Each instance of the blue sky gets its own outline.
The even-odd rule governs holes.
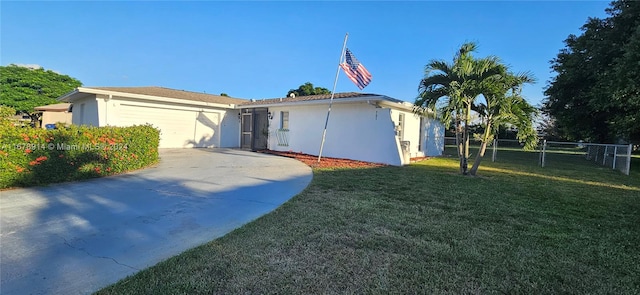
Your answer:
[[[361,92],[377,93],[412,102],[416,97],[418,83],[423,76],[425,63],[433,59],[451,60],[457,48],[466,41],[478,41],[479,49],[475,56],[497,55],[515,71],[532,71],[538,82],[525,88],[524,95],[535,106],[544,98],[543,89],[553,74],[549,68],[549,61],[556,56],[569,34],[579,34],[588,17],[604,17],[608,1],[548,1],[398,2],[312,2],[308,1],[292,2],[273,1],[235,2],[196,1],[180,2],[120,1],[98,2],[12,2],[2,1],[0,5],[0,64],[36,64],[79,79],[86,86],[157,86],[217,94],[224,92],[234,97],[258,99],[280,97],[307,81],[331,90],[345,33],[349,33],[348,47],[373,75],[373,82]],[[341,72],[336,92],[359,91]]]

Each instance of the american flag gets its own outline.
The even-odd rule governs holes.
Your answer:
[[[370,83],[372,79],[372,75],[368,71],[356,58],[349,49],[346,49],[345,58],[345,62],[340,64],[345,73],[353,83],[355,83],[360,90],[364,88]]]

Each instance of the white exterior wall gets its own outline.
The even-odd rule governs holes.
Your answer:
[[[394,128],[389,109],[379,108],[363,103],[356,103],[352,104],[333,104],[328,126],[323,152],[323,156],[339,158],[344,158],[395,165],[403,165],[402,157],[398,142],[395,137]],[[275,114],[270,122],[268,148],[274,150],[300,152],[314,155],[318,155],[328,108],[328,104],[321,105],[281,106],[270,107],[269,111]],[[277,139],[276,132],[280,125],[280,111],[289,111],[289,123],[288,146],[280,146]]]
[[[424,128],[425,128],[424,148],[423,149],[426,156],[440,156],[443,154],[444,150],[445,127],[441,122],[435,119],[426,119]]]
[[[402,138],[399,138],[399,141],[410,141],[410,157],[423,157],[424,155],[420,145],[421,141],[420,134],[420,117],[412,112],[403,110],[392,109],[391,114],[394,124],[394,126],[398,126],[400,124],[399,117],[400,113],[404,114],[404,130],[402,133]]]
[[[95,95],[91,95],[86,98],[81,99],[73,103],[72,118],[72,124],[76,125],[80,125],[101,126],[99,120],[98,111],[98,105],[95,98]]]
[[[226,110],[222,116],[222,119],[220,131],[220,147],[227,148],[235,148],[240,147],[240,120],[238,117],[239,110]]]
[[[46,125],[49,124],[63,123],[65,124],[72,123],[72,113],[64,111],[62,112],[47,111],[43,111],[42,116],[42,121],[41,128],[46,128]]]

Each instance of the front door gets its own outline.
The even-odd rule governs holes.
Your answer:
[[[253,122],[252,113],[248,112],[250,113],[242,113],[241,122],[241,148],[246,149],[250,149],[252,148],[253,126]]]
[[[265,109],[245,109],[241,116],[241,148],[255,150],[253,151],[267,149],[269,129],[268,109],[264,108]]]
[[[267,149],[268,136],[269,132],[268,117],[268,111],[265,107],[265,109],[253,109],[253,135],[252,150],[262,150]]]

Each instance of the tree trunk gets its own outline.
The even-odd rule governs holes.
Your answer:
[[[463,142],[460,136],[462,133],[462,129],[460,117],[460,116],[459,112],[456,116],[456,124],[455,131],[456,141],[457,153],[458,151],[459,165],[460,173],[463,174]]]
[[[482,159],[483,158],[486,151],[487,143],[490,135],[490,131],[491,125],[488,118],[488,122],[484,132],[482,141],[479,153],[477,154],[473,165],[469,173],[470,175],[475,176],[476,174]]]
[[[469,125],[471,118],[471,102],[469,101],[467,102],[465,118],[464,135],[463,133],[464,141],[464,154],[462,160],[463,160],[462,167],[462,174],[467,176],[468,170],[469,148],[469,140],[470,142],[469,135]]]
[[[470,175],[475,176],[476,174],[482,159],[484,155],[486,150],[487,142],[485,141],[484,140],[481,144],[480,150],[478,154],[477,154],[473,165],[470,171],[469,172]]]

